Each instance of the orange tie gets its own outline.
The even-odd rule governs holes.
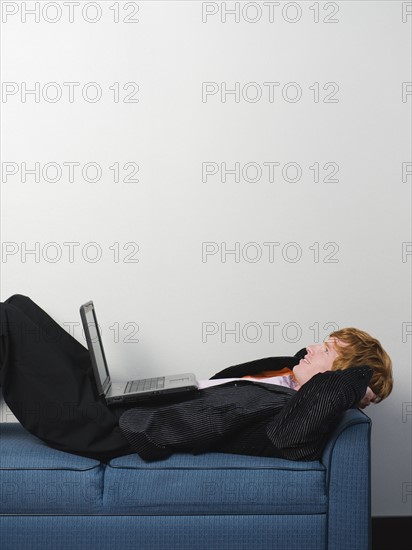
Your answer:
[[[263,371],[255,375],[251,376],[247,375],[248,376],[244,376],[241,378],[251,378],[262,379],[277,376],[292,375],[293,377],[293,371],[288,368],[284,368],[280,370],[270,371]]]

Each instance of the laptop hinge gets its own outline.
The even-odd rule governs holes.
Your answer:
[[[111,384],[112,385],[110,380],[107,380],[109,381],[105,384],[104,385],[102,389],[103,390],[101,395],[107,395],[109,392],[111,388]]]

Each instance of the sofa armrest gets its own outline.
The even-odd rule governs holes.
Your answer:
[[[350,409],[343,413],[332,434],[325,448],[321,461],[326,468],[327,476],[326,482],[328,501],[328,507],[327,546],[328,550],[370,550],[371,538],[371,494],[370,471],[370,445],[371,423],[370,418],[358,409]]]

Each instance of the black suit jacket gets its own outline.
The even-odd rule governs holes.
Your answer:
[[[343,411],[356,405],[365,394],[373,370],[366,366],[318,374],[296,391],[289,388],[244,380],[231,382],[199,391],[190,399],[168,405],[136,407],[124,413],[119,420],[120,428],[132,447],[145,460],[163,459],[175,452],[188,452],[196,454],[208,451],[235,453],[249,455],[281,457],[296,460],[315,460],[320,458],[333,424]],[[289,366],[296,364],[301,350],[294,358],[268,358],[228,368],[212,378],[223,378],[255,374],[264,370],[277,370],[285,367],[285,359],[289,359]]]

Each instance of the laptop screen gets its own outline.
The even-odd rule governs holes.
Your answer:
[[[90,302],[82,307],[84,314],[83,323],[90,354],[92,360],[95,364],[95,373],[98,374],[99,379],[102,391],[105,391],[110,379],[103,347],[99,328],[93,304]]]

